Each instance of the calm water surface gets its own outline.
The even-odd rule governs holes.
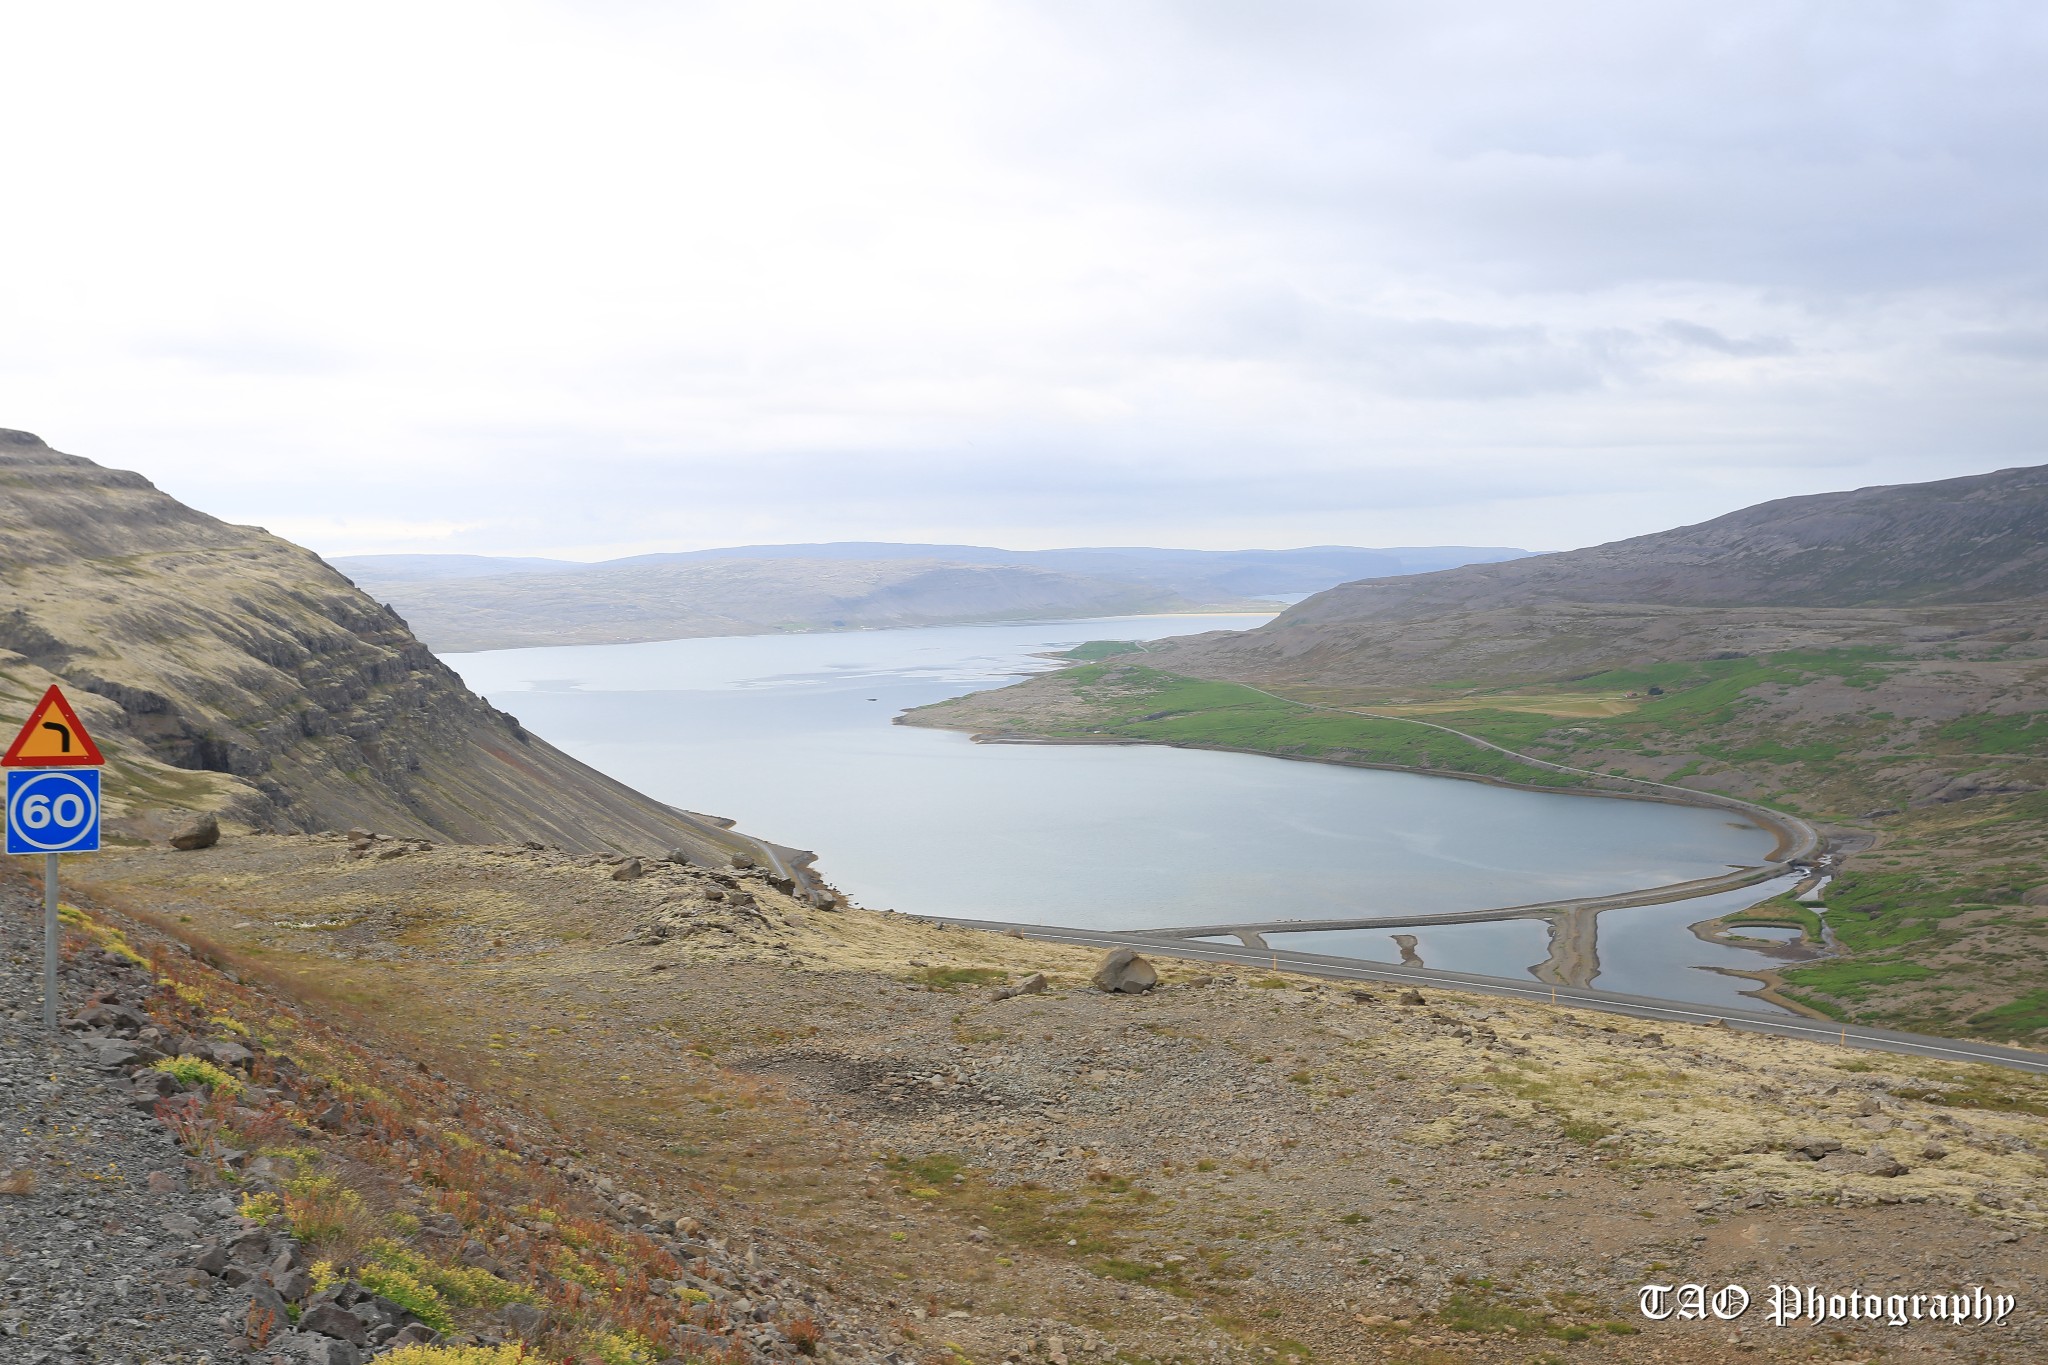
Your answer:
[[[1722,811],[1520,792],[1461,781],[1169,748],[976,745],[960,734],[891,725],[901,710],[1007,682],[1050,664],[1038,655],[1096,638],[1142,639],[1254,625],[1265,618],[1169,616],[497,651],[448,658],[472,687],[575,756],[664,801],[733,818],[748,832],[817,851],[823,875],[863,904],[912,912],[1099,928],[1140,928],[1251,920],[1459,910],[1610,892],[1709,875],[1765,857],[1774,840]],[[1495,934],[1514,975],[1533,961],[1512,937],[1527,927],[1468,926]]]
[[[1690,932],[1691,924],[1734,912],[1790,889],[1801,879],[1793,875],[1748,888],[1680,902],[1603,911],[1598,917],[1597,944],[1600,969],[1588,984],[1602,990],[1748,1008],[1774,1008],[1743,994],[1758,987],[1755,981],[1728,973],[1785,964],[1758,952],[1704,941]],[[1437,969],[1514,978],[1531,975],[1548,957],[1550,928],[1545,920],[1514,920],[1490,923],[1418,926],[1403,929],[1339,930],[1265,934],[1265,941],[1275,948],[1397,964],[1406,961]],[[1761,928],[1746,931],[1757,939],[1790,941],[1798,931]],[[1403,956],[1396,934],[1412,939],[1412,958]]]

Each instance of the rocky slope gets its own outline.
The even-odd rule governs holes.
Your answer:
[[[514,847],[442,847],[402,859],[357,858],[339,837],[244,837],[193,853],[130,849],[97,857],[75,889],[99,925],[123,927],[174,985],[148,1004],[164,1030],[274,1092],[306,1176],[356,1187],[370,1210],[404,1212],[360,1233],[305,1226],[306,1255],[361,1280],[399,1263],[446,1287],[457,1332],[538,1339],[552,1358],[797,1360],[1147,1362],[1720,1362],[1736,1340],[1764,1357],[2040,1360],[2047,1086],[2040,1077],[1429,990],[1427,999],[1161,958],[1157,990],[1111,997],[1088,987],[1099,953],[866,911],[815,912],[761,877],[661,865],[622,882],[606,861]],[[1634,1302],[1644,1282],[1768,1285],[2015,1294],[2022,1310],[1998,1331],[1909,1324],[1646,1320]],[[286,1179],[282,1213],[297,1228],[320,1211]],[[528,1291],[539,1318],[514,1321],[505,1290],[478,1270]],[[645,1355],[605,1354],[607,1333],[643,1333]],[[251,1116],[218,1104],[198,1115],[236,1131]],[[149,947],[158,935],[192,944],[193,956]]]
[[[181,810],[216,810],[258,827],[306,830],[365,824],[387,832],[465,840],[539,839],[573,848],[679,846],[722,864],[734,851],[760,852],[755,842],[673,811],[569,758],[469,692],[396,617],[308,551],[255,528],[228,525],[175,501],[139,476],[56,451],[28,432],[0,430],[0,714],[16,719],[49,682],[62,682],[110,758],[109,812],[115,834],[150,838]]]

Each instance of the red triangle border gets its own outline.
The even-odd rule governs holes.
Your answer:
[[[0,767],[38,768],[104,766],[106,760],[58,685],[52,685],[30,711],[30,715],[0,761]],[[20,752],[34,733],[36,721],[52,703],[70,727],[79,752],[59,757],[21,757]]]

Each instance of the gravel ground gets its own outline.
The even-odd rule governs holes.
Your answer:
[[[1210,977],[1208,964],[1166,962],[1160,990],[1112,998],[1086,988],[1094,953],[868,912],[799,906],[758,878],[658,866],[621,881],[613,864],[536,850],[446,847],[365,859],[323,838],[247,837],[192,856],[123,851],[95,862],[92,896],[189,931],[357,1031],[365,1026],[492,1100],[547,1115],[580,1166],[762,1243],[803,1241],[803,1278],[918,1360],[954,1346],[975,1361],[1202,1360],[1623,1361],[1863,1360],[1881,1351],[2016,1362],[2047,1359],[2040,1313],[2045,1131],[2033,1080],[1711,1029],[1663,1027],[1431,991],[1426,1001],[1262,974]],[[1645,1320],[1635,1292],[1652,1281],[1944,1292],[1976,1286],[2017,1296],[2018,1314],[2003,1328],[1785,1326]],[[994,984],[1046,973],[1048,990],[995,1000]]]
[[[211,1283],[187,1284],[191,1271],[178,1263],[209,1229],[225,1228],[234,1209],[223,1196],[187,1189],[182,1154],[165,1128],[132,1106],[122,1070],[100,1070],[94,1048],[70,1033],[53,1045],[41,1027],[41,904],[10,887],[0,889],[0,1175],[0,1323],[0,1360],[28,1365],[50,1362],[203,1362],[222,1358],[226,1336]],[[148,973],[94,949],[66,962],[61,977],[64,1016],[75,1012],[96,989],[145,987]]]

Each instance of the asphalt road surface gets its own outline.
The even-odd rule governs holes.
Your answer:
[[[996,932],[1019,932],[1029,938],[1110,949],[1129,947],[1147,950],[1161,957],[1206,961],[1251,969],[1278,969],[1342,981],[1376,982],[1418,988],[1429,987],[1600,1011],[1644,1019],[1704,1025],[1720,1022],[1732,1027],[1854,1048],[1926,1057],[1946,1062],[1986,1064],[2048,1076],[2048,1055],[2033,1050],[1836,1023],[1788,1013],[1714,1006],[1582,988],[1552,987],[1541,983],[1281,950],[1198,943],[1166,934],[1085,930],[956,918],[921,917],[931,922]]]

